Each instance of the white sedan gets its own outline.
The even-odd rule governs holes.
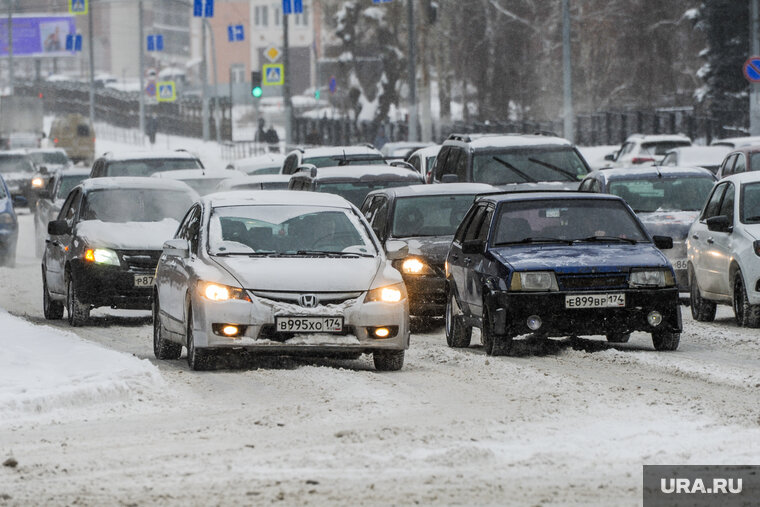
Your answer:
[[[713,189],[697,221],[692,226],[687,237],[687,251],[691,298],[691,309],[693,317],[700,321],[711,321],[715,318],[716,304],[732,304],[738,325],[749,327],[760,327],[760,173],[750,172],[730,176],[720,181]]]
[[[248,191],[210,194],[190,208],[173,239],[166,243],[156,271],[153,306],[154,332],[154,353],[158,359],[178,359],[185,345],[189,366],[196,370],[213,368],[217,351],[245,349],[258,354],[357,357],[364,353],[372,353],[376,370],[399,370],[402,366],[410,335],[407,293],[400,273],[391,266],[391,260],[406,257],[407,244],[393,241],[386,245],[387,256],[368,224],[355,207],[341,197],[329,194],[280,191]]]

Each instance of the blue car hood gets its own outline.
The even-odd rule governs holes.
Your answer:
[[[571,245],[544,244],[538,245],[519,245],[496,247],[491,250],[496,258],[516,271],[551,270],[560,274],[595,273],[603,273],[627,271],[635,267],[664,267],[669,265],[666,258],[652,243],[629,244],[578,243]]]

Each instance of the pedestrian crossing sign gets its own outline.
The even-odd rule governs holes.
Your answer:
[[[284,85],[284,64],[266,64],[262,66],[263,79],[262,84],[265,85]]]
[[[88,14],[88,0],[68,0],[68,5],[70,14],[79,15],[83,15]]]
[[[176,86],[174,81],[165,81],[156,83],[157,93],[156,98],[158,102],[172,102],[176,100]]]

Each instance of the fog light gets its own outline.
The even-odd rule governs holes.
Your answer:
[[[651,326],[656,327],[661,324],[662,320],[662,316],[660,312],[656,311],[653,311],[648,314],[647,319],[648,322]]]
[[[526,321],[527,326],[530,330],[535,331],[539,329],[542,325],[542,321],[540,317],[536,315],[531,315],[533,316],[528,317],[527,322]]]
[[[381,338],[386,338],[390,335],[390,331],[388,328],[382,327],[374,330],[374,333],[376,337]]]
[[[229,336],[236,336],[239,332],[239,328],[236,326],[232,325],[228,325],[223,327],[222,331],[224,335]]]

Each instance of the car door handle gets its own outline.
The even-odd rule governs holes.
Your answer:
[[[698,240],[699,238],[700,237],[696,234],[693,234],[692,237],[693,239]]]
[[[708,244],[714,244],[714,242],[713,238],[710,237],[706,240]]]
[[[473,260],[469,257],[465,257],[463,261],[465,265],[469,265],[472,261]]]
[[[453,261],[455,261],[459,259],[458,255],[454,254],[452,254],[451,257]]]

